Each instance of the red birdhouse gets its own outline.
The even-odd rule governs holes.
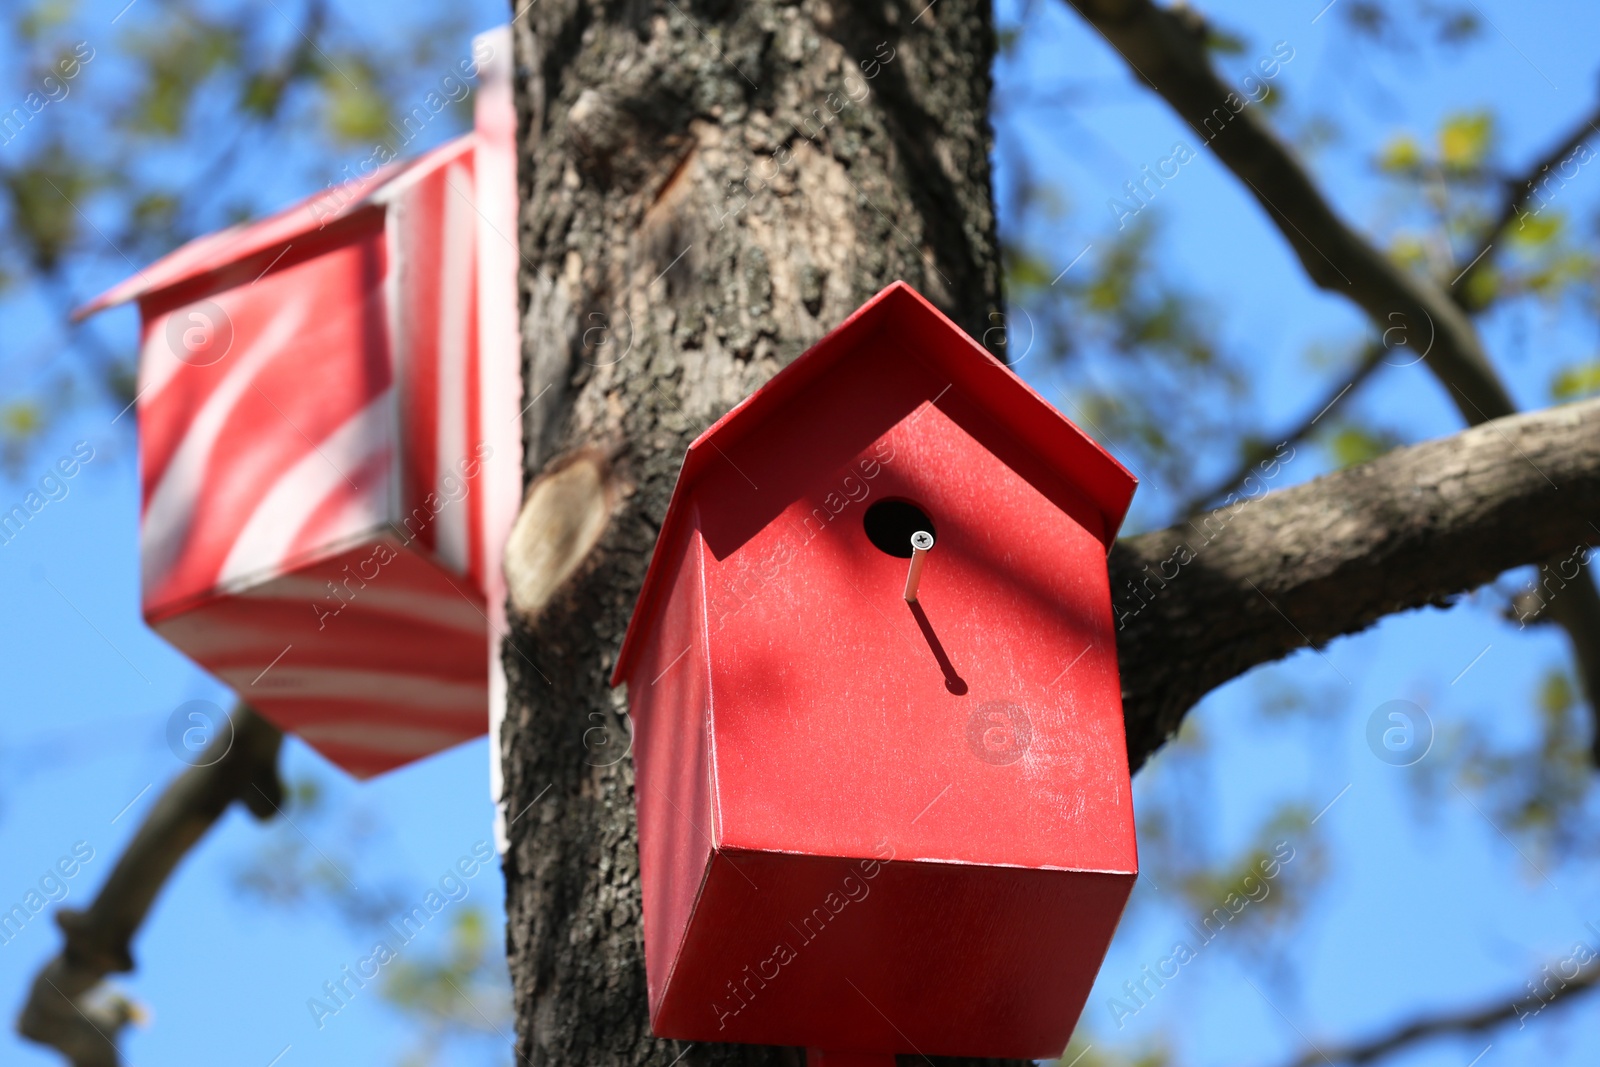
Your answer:
[[[1057,1056],[1068,1041],[1136,876],[1137,860],[1106,556],[1137,482],[1120,465],[903,282],[886,289],[691,444],[612,681],[627,683],[633,721],[649,1003],[655,1033],[676,1039],[798,1045],[884,1064],[892,1053],[1028,1058]]]
[[[479,37],[469,66],[481,75],[475,131],[420,156],[338,185],[278,214],[193,241],[81,309],[80,315],[136,300],[143,323],[136,406],[140,437],[142,608],[151,627],[276,723],[357,776],[372,776],[480,735],[489,725],[504,594],[499,558],[521,496],[520,359],[516,322],[515,166],[509,30]]]

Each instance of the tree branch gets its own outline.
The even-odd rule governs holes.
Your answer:
[[[1600,966],[1569,980],[1555,979],[1562,987],[1553,990],[1541,984],[1537,975],[1534,984],[1545,991],[1536,995],[1523,990],[1487,1001],[1477,1008],[1453,1013],[1423,1016],[1387,1034],[1361,1042],[1342,1046],[1313,1048],[1287,1067],[1322,1067],[1326,1064],[1367,1064],[1431,1039],[1487,1031],[1517,1019],[1525,1020],[1558,1003],[1565,1004],[1568,998],[1592,991],[1600,984]]]
[[[1211,689],[1259,664],[1363,629],[1385,615],[1427,605],[1439,605],[1511,568],[1564,554],[1574,569],[1559,576],[1550,606],[1552,612],[1591,586],[1572,559],[1572,548],[1600,541],[1600,532],[1585,519],[1600,509],[1600,398],[1531,414],[1500,419],[1446,438],[1396,450],[1367,463],[1209,513],[1201,519],[1116,542],[1110,560],[1131,764],[1136,768],[1177,729],[1185,712]]]
[[[87,909],[59,909],[55,917],[64,934],[65,948],[39,971],[17,1021],[20,1035],[60,1051],[76,1067],[116,1067],[119,1061],[116,1039],[133,1014],[120,999],[96,1004],[85,999],[107,974],[134,970],[131,943],[154,900],[178,863],[234,800],[241,802],[258,818],[270,818],[282,803],[282,788],[275,769],[282,733],[241,703],[230,717],[231,731],[219,734],[201,755],[199,764],[184,771],[165,789]]]
[[[1191,8],[1161,9],[1149,0],[1068,0],[1097,29],[1151,88],[1158,92],[1250,190],[1294,250],[1312,281],[1321,288],[1344,295],[1364,309],[1380,330],[1403,326],[1413,338],[1433,337],[1426,363],[1450,388],[1451,398],[1469,424],[1512,413],[1512,401],[1491,365],[1470,320],[1442,288],[1403,269],[1337,215],[1302,167],[1268,125],[1262,108],[1252,105],[1241,89],[1224,83],[1211,66],[1202,17]]]
[[[1425,364],[1443,384],[1466,423],[1474,425],[1512,414],[1515,408],[1481,344],[1467,310],[1447,288],[1406,271],[1338,217],[1305,170],[1267,124],[1261,109],[1221,80],[1210,65],[1203,17],[1188,7],[1160,8],[1149,0],[1067,0],[1111,43],[1140,77],[1166,100],[1255,196],[1296,253],[1311,280],[1321,288],[1346,295],[1365,310],[1380,331],[1404,328],[1409,342],[1425,352]],[[1591,742],[1591,760],[1600,766],[1600,593],[1587,577],[1551,607],[1549,617],[1563,626],[1571,639],[1581,684],[1596,723]],[[1518,203],[1507,201],[1513,215]]]

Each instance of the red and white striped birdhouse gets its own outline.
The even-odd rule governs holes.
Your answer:
[[[690,445],[612,681],[626,684],[633,723],[649,1005],[654,1032],[668,1038],[807,1046],[826,1062],[891,1064],[893,1053],[1018,1058],[1055,1057],[1066,1045],[1138,872],[1106,555],[1137,483],[1125,469],[903,282],[888,287]]]
[[[480,83],[475,130],[416,159],[330,189],[270,218],[195,240],[89,304],[79,314],[137,300],[143,322],[137,398],[142,491],[141,544],[143,613],[152,628],[273,720],[358,777],[376,774],[485,732],[502,589],[499,555],[520,499],[519,359],[516,334],[515,182],[507,39],[502,31],[479,39]]]

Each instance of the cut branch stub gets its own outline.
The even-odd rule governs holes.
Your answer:
[[[504,563],[510,601],[524,620],[535,620],[554,595],[570,579],[604,533],[611,512],[612,498],[607,460],[596,450],[584,450],[557,461],[530,489],[507,542]]]

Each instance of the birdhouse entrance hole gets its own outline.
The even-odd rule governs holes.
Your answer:
[[[871,543],[882,552],[900,558],[909,559],[913,553],[911,541],[912,535],[920,531],[938,536],[933,522],[919,506],[904,499],[884,499],[868,507],[863,516],[863,528]]]

